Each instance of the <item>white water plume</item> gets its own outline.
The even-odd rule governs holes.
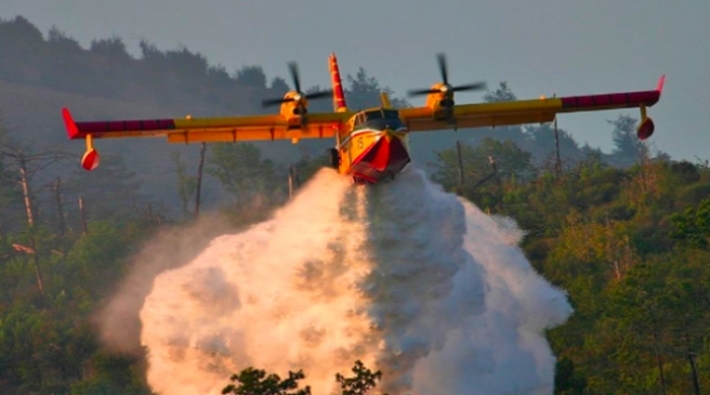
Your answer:
[[[516,244],[523,234],[512,221],[485,215],[474,206],[428,182],[422,172],[411,168],[391,182],[369,187],[351,185],[350,181],[330,170],[322,170],[274,218],[239,234],[220,236],[189,264],[158,275],[141,311],[141,343],[148,348],[148,382],[160,394],[219,394],[231,375],[250,365],[282,375],[303,368],[314,395],[326,395],[335,392],[335,373],[347,375],[358,358],[373,370],[383,370],[383,380],[376,390],[397,394],[553,394],[554,359],[543,331],[564,321],[572,311],[563,292],[552,287],[534,271]]]

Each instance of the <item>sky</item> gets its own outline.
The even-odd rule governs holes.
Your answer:
[[[0,0],[0,18],[7,20],[21,14],[46,34],[53,25],[88,49],[92,40],[117,36],[123,39],[131,53],[139,56],[139,42],[144,38],[163,51],[184,47],[204,55],[212,65],[221,65],[231,72],[248,65],[262,65],[268,77],[287,76],[287,62],[298,62],[303,86],[329,86],[327,58],[332,51],[337,53],[342,75],[355,74],[360,66],[400,97],[410,89],[425,88],[440,80],[436,64],[436,52],[447,53],[450,83],[458,84],[484,80],[492,90],[505,80],[520,100],[554,95],[563,96],[654,89],[661,74],[668,75],[660,102],[648,111],[656,125],[656,134],[649,140],[652,150],[664,151],[676,159],[710,159],[710,131],[703,117],[710,109],[710,1],[689,2],[613,0],[578,1],[542,0],[531,1],[515,0],[480,1],[368,0],[351,1],[313,0],[286,1],[172,0]],[[624,113],[639,118],[638,109],[562,115],[558,119],[559,127],[571,132],[576,141],[612,151],[611,125],[606,123]],[[482,101],[482,92],[457,94],[457,103]],[[414,98],[410,103],[422,106],[424,98]]]

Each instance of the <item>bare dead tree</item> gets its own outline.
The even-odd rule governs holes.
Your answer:
[[[194,217],[197,218],[199,214],[200,209],[201,197],[201,191],[203,176],[204,166],[206,151],[206,143],[203,142],[201,145],[196,184],[195,206],[194,213]]]
[[[293,198],[297,189],[299,188],[300,182],[298,174],[298,170],[296,166],[292,165],[289,168],[288,182],[289,192],[289,199]]]
[[[456,142],[458,173],[459,178],[458,191],[459,194],[462,194],[464,182],[465,182],[465,178],[463,166],[462,150],[460,141],[457,140]]]
[[[55,201],[57,205],[58,220],[58,224],[59,232],[61,237],[65,237],[66,231],[65,216],[63,208],[63,204],[62,199],[60,188],[62,182],[60,177],[57,177],[56,181],[53,184],[53,189],[55,197]]]
[[[555,150],[555,172],[557,177],[559,178],[562,172],[561,158],[560,153],[560,145],[558,129],[557,124],[557,119],[555,116],[554,122],[554,126]]]
[[[18,176],[10,181],[17,183],[21,186],[28,226],[34,226],[36,222],[36,207],[31,186],[31,180],[39,171],[43,170],[61,160],[70,158],[72,155],[56,150],[49,150],[38,153],[33,153],[26,149],[14,144],[4,141],[0,143],[0,154],[6,159],[8,164],[16,169]]]
[[[0,154],[5,162],[17,171],[16,176],[9,180],[19,184],[22,192],[23,200],[27,222],[32,234],[30,241],[33,252],[33,259],[38,288],[42,294],[44,291],[44,286],[37,242],[33,229],[37,222],[37,208],[35,203],[31,186],[31,180],[38,172],[61,160],[69,157],[69,155],[57,150],[48,150],[44,152],[34,153],[16,144],[4,140],[0,142]]]
[[[79,197],[78,200],[78,204],[80,215],[81,226],[83,235],[87,235],[88,231],[86,213],[85,205],[83,197]]]

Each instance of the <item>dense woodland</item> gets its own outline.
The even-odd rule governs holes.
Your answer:
[[[94,102],[108,100],[103,107],[92,107],[92,116],[112,116],[112,105],[137,101],[147,108],[198,108],[205,114],[261,112],[260,99],[283,94],[289,88],[283,78],[268,80],[258,65],[229,72],[185,48],[163,51],[142,40],[140,58],[130,57],[120,37],[95,40],[87,50],[56,28],[44,35],[23,17],[0,21],[0,90],[35,99],[10,110],[0,107],[0,370],[0,394],[150,394],[144,380],[145,361],[141,353],[118,353],[101,346],[93,317],[113,291],[146,241],[193,223],[200,209],[195,196],[216,194],[221,203],[208,208],[229,218],[232,230],[262,220],[289,198],[288,167],[296,168],[301,184],[328,160],[322,149],[280,160],[268,156],[262,145],[218,144],[186,151],[165,150],[164,165],[170,168],[158,185],[137,170],[130,150],[112,152],[94,173],[79,172],[76,154],[63,145],[60,119],[43,129],[25,130],[16,112],[34,108],[33,117],[58,118],[58,111],[43,115],[39,98],[54,95]],[[421,136],[421,146],[412,138],[416,157],[424,158],[432,179],[493,214],[511,216],[527,233],[521,246],[539,273],[568,292],[575,311],[569,322],[549,332],[549,339],[558,358],[555,394],[692,394],[710,390],[710,344],[707,339],[710,316],[710,170],[708,160],[678,161],[635,140],[636,119],[622,115],[604,126],[614,139],[615,150],[608,154],[575,142],[565,130],[559,130],[560,158],[556,157],[553,125],[500,128]],[[352,108],[376,106],[381,85],[363,69],[348,78],[346,95]],[[487,101],[515,99],[512,89],[503,83],[483,97]],[[217,189],[205,190],[202,184],[212,182]]]

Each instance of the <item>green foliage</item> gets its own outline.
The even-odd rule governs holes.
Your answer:
[[[210,153],[207,159],[207,173],[218,179],[221,183],[224,189],[230,193],[238,204],[245,205],[252,203],[261,198],[269,199],[278,197],[279,192],[283,191],[283,179],[277,178],[277,170],[274,162],[268,159],[262,159],[260,150],[251,144],[243,143],[219,143],[211,146]]]
[[[295,165],[298,171],[299,179],[302,185],[304,183],[309,179],[317,172],[321,169],[325,167],[331,167],[331,163],[330,154],[326,152],[319,156],[315,157],[305,156],[298,161]]]
[[[191,176],[187,174],[187,164],[182,159],[179,151],[174,151],[171,157],[176,165],[178,193],[182,208],[183,220],[187,220],[190,216],[190,212],[188,208],[188,204],[195,195],[197,187],[197,176]]]
[[[504,82],[500,82],[498,89],[492,92],[487,92],[484,96],[484,101],[489,103],[494,102],[500,102],[513,101],[517,99],[517,98],[510,88],[508,86],[506,81],[502,81]]]
[[[396,108],[403,108],[409,106],[406,100],[393,97],[393,91],[387,87],[381,87],[378,82],[374,77],[368,76],[367,73],[361,66],[355,76],[347,75],[346,80],[350,86],[344,91],[348,107],[355,110],[381,106],[380,93],[384,92],[388,94],[392,106]]]
[[[114,35],[110,38],[106,39],[92,40],[90,47],[91,52],[104,56],[111,59],[128,59],[130,56],[127,51],[124,43],[120,37]]]
[[[464,177],[464,184],[460,186],[459,180],[458,154],[456,149],[445,150],[437,153],[437,161],[431,165],[433,171],[432,178],[449,190],[458,190],[462,194],[478,202],[484,208],[496,206],[501,199],[501,193],[500,182],[504,181],[513,184],[530,179],[535,173],[535,169],[531,163],[531,155],[523,151],[510,140],[502,142],[488,138],[475,148],[466,144],[461,144],[461,153]]]
[[[237,71],[235,79],[237,83],[246,86],[250,86],[256,88],[266,88],[266,76],[261,66],[244,66],[243,68]]]
[[[130,248],[149,229],[143,224],[143,234],[134,231],[132,226],[123,226],[110,222],[91,222],[85,236],[70,235],[65,239],[60,239],[43,228],[30,229],[23,234],[12,234],[11,243],[27,243],[27,238],[34,238],[37,247],[32,254],[18,253],[8,259],[0,259],[0,389],[9,388],[12,393],[133,394],[148,394],[139,360],[104,354],[99,347],[90,318],[125,267],[125,258]],[[44,273],[45,292],[40,293],[34,283],[33,260],[35,253]]]
[[[370,369],[366,368],[362,362],[358,360],[355,363],[352,369],[354,376],[352,377],[346,377],[336,373],[336,381],[341,385],[342,395],[366,395],[369,391],[375,387],[382,377],[381,371],[372,372]]]
[[[138,179],[136,172],[130,171],[122,156],[107,156],[101,160],[101,165],[91,172],[87,172],[82,169],[77,169],[74,173],[64,189],[66,194],[71,197],[71,201],[76,201],[80,196],[84,199],[87,214],[87,218],[101,220],[115,220],[119,222],[126,219],[139,217],[148,201],[147,197],[141,194],[142,181]]]
[[[571,359],[565,357],[557,361],[555,368],[555,384],[554,395],[572,395],[583,394],[584,390],[587,386],[587,382],[585,377],[575,370],[574,364]]]
[[[262,158],[260,150],[251,144],[243,143],[219,143],[211,146],[210,153],[207,158],[206,172],[220,181],[223,189],[231,195],[231,204],[224,208],[225,213],[234,225],[241,226],[263,220],[279,204],[283,203],[287,197],[287,174],[285,170],[276,167],[273,161]]]
[[[222,394],[249,395],[311,395],[311,389],[307,386],[302,389],[298,389],[298,381],[306,377],[302,371],[294,372],[289,371],[289,377],[283,380],[276,374],[270,374],[267,376],[266,371],[252,368],[248,368],[237,374],[233,375],[230,380],[237,384],[230,384],[222,390]]]
[[[693,393],[688,353],[693,353],[701,359],[708,348],[706,329],[710,324],[708,288],[710,271],[707,266],[710,225],[710,200],[705,192],[708,184],[706,167],[685,162],[675,162],[665,159],[645,160],[624,169],[609,166],[602,155],[594,154],[557,174],[546,167],[531,177],[503,178],[498,186],[491,182],[478,186],[478,192],[461,191],[466,197],[495,214],[513,216],[527,233],[522,245],[534,265],[546,278],[567,291],[575,312],[566,324],[550,331],[549,338],[555,352],[560,358],[557,367],[555,394],[638,393]],[[440,152],[434,175],[448,190],[455,190],[458,180],[454,149]],[[471,172],[468,162],[480,155],[474,148],[463,145],[463,161],[467,172]],[[503,194],[500,204],[491,204],[484,191],[494,195],[498,191]],[[708,379],[701,367],[700,373],[701,389]],[[486,164],[479,160],[479,168]]]
[[[682,213],[676,213],[671,218],[676,229],[672,234],[674,238],[679,240],[684,244],[694,248],[707,249],[710,244],[710,196],[701,202],[696,208],[688,208]]]
[[[615,121],[608,121],[614,128],[612,134],[612,138],[615,146],[612,159],[616,165],[623,167],[627,167],[640,161],[648,153],[644,143],[636,137],[636,130],[637,120],[627,115],[620,115]]]
[[[232,375],[230,379],[235,384],[230,384],[222,390],[222,394],[247,395],[311,395],[311,390],[309,386],[298,390],[298,381],[305,378],[304,373],[300,370],[296,373],[289,371],[289,377],[282,380],[278,374],[269,374],[264,370],[249,367],[236,374]],[[346,377],[338,373],[336,375],[336,381],[340,386],[342,395],[367,395],[375,387],[382,377],[381,371],[372,372],[359,360],[354,363],[352,371],[355,374],[351,377]]]
[[[70,395],[150,395],[151,393],[146,387],[143,378],[144,373],[140,367],[139,361],[134,358],[109,354],[99,351],[88,361],[89,368],[92,372],[90,376],[83,379],[72,384],[70,391]]]

